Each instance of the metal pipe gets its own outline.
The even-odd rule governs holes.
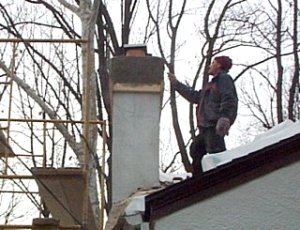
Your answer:
[[[30,229],[40,229],[40,226],[26,225],[0,225],[0,229],[2,230],[11,229],[23,229],[21,230]],[[62,225],[58,226],[58,229],[66,229],[70,230],[81,229],[81,226],[77,225]]]
[[[6,175],[0,174],[0,179],[33,179],[35,178],[31,175]]]
[[[39,192],[37,191],[20,191],[6,190],[1,190],[0,193],[9,193],[24,194],[39,194]]]
[[[44,122],[51,123],[84,123],[86,122],[92,124],[103,124],[104,121],[96,120],[84,121],[86,120],[62,120],[56,119],[58,120],[52,119],[30,119],[12,118],[10,119],[0,118],[0,122],[3,121],[9,121],[7,120],[14,122],[33,122],[40,123]]]
[[[18,43],[22,42],[37,43],[71,43],[85,43],[89,41],[85,39],[33,39],[27,38],[29,39],[23,38],[25,39],[15,38],[1,38],[0,41],[0,43],[5,43],[9,42]]]
[[[36,155],[22,154],[16,154],[13,156],[20,157],[43,157],[43,155]]]

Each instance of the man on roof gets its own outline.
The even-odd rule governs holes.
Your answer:
[[[226,147],[224,137],[229,134],[229,129],[236,119],[238,104],[238,99],[234,82],[230,75],[228,73],[232,66],[232,60],[227,56],[219,56],[214,58],[213,62],[210,64],[208,72],[212,77],[211,81],[206,84],[203,89],[196,91],[177,80],[176,76],[172,73],[168,74],[170,82],[176,91],[191,103],[197,104],[196,111],[197,125],[199,132],[190,146],[190,155],[192,159],[193,177],[202,173],[201,161],[203,156],[207,153],[211,154],[221,152],[226,150]]]

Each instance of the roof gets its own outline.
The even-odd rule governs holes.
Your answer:
[[[221,164],[217,167],[204,173],[199,176],[190,178],[176,184],[171,185],[162,190],[151,194],[145,197],[145,206],[144,221],[152,221],[173,213],[179,210],[206,199],[231,189],[267,174],[282,167],[284,167],[300,160],[300,133],[293,133],[293,135],[286,138],[282,138],[277,142],[276,142],[247,154],[240,153],[244,157],[232,159],[229,163]]]

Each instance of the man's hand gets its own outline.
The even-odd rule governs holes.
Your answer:
[[[222,136],[228,135],[229,130],[230,126],[230,121],[229,119],[225,117],[220,117],[218,121],[216,127],[216,132],[218,135],[224,137]]]

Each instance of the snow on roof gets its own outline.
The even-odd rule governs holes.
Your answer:
[[[219,166],[230,162],[235,159],[240,158],[265,147],[277,143],[282,140],[286,139],[300,133],[300,121],[294,122],[290,120],[287,120],[275,126],[266,132],[256,136],[252,142],[234,149],[214,154],[207,154],[203,157],[202,162],[202,167],[204,172],[215,168]]]

